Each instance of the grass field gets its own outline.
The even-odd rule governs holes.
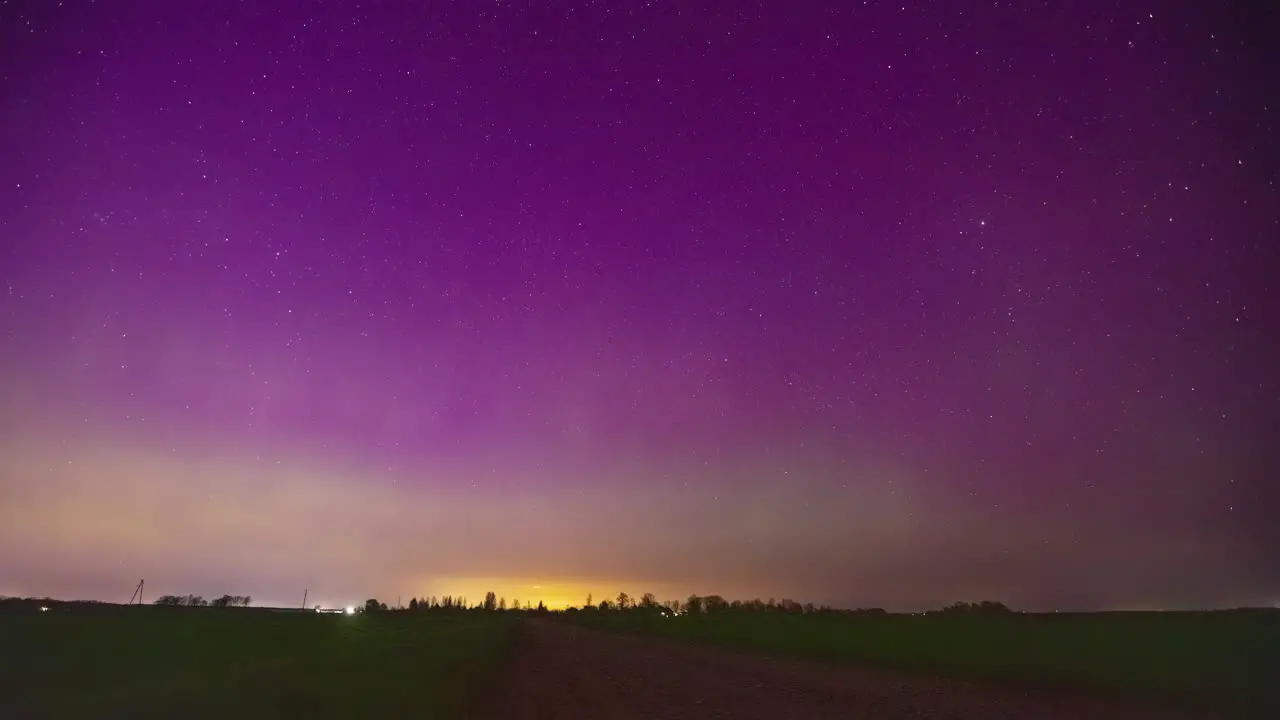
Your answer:
[[[511,613],[324,615],[246,609],[119,607],[103,611],[0,612],[0,717],[247,718],[462,717],[506,657],[519,616]],[[1080,688],[1250,710],[1252,715],[1280,717],[1280,613],[1142,613],[1077,615],[925,616],[729,614],[711,617],[658,618],[637,613],[572,613],[575,622],[608,630],[648,634],[762,652],[973,677]]]
[[[0,613],[0,686],[0,717],[71,717],[274,718],[278,717],[341,718],[389,717],[464,718],[467,705],[505,656],[516,619],[493,614],[352,616],[210,608],[160,609],[143,607],[91,612]]]
[[[603,629],[641,633],[770,653],[939,673],[971,678],[1009,680],[1040,686],[1078,688],[1160,700],[1177,700],[1214,707],[1274,711],[1280,718],[1280,612],[1259,611],[1208,613],[1119,613],[1040,615],[783,615],[729,614],[716,616],[663,618],[634,613],[577,613],[576,622]]]

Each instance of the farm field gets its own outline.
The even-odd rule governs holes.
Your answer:
[[[107,607],[82,611],[69,605],[44,612],[0,612],[0,718],[261,718],[288,717],[558,718],[727,717],[768,720],[797,715],[808,718],[991,718],[1002,717],[1173,718],[1276,717],[1280,614],[1230,613],[959,616],[729,614],[664,618],[633,612],[508,613],[490,612],[329,615],[251,609]]]
[[[638,613],[574,612],[575,623],[593,628],[800,658],[879,667],[966,679],[1015,683],[1019,686],[1065,690],[1280,717],[1280,611],[1241,611],[1231,612],[966,615],[799,615],[727,614],[716,616],[666,618]]]
[[[144,607],[80,612],[55,609],[45,613],[0,613],[0,677],[6,690],[0,694],[0,718],[158,717],[315,718],[402,717],[458,718],[468,716],[468,707],[506,655],[516,619],[493,614],[352,616],[210,608],[168,609]]]

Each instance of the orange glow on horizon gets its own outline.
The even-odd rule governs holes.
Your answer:
[[[526,601],[535,608],[540,601],[550,610],[561,610],[570,607],[583,607],[589,594],[594,605],[606,599],[613,603],[620,592],[625,592],[636,601],[646,592],[653,592],[659,601],[687,597],[688,592],[681,594],[662,584],[641,581],[581,580],[555,580],[531,578],[484,578],[440,577],[418,583],[414,596],[420,599],[434,596],[438,599],[446,595],[465,598],[468,604],[473,606],[483,602],[486,592],[492,591],[510,607],[512,602],[518,600],[523,608]],[[408,605],[407,596],[403,602]]]

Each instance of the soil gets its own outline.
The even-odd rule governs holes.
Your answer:
[[[534,620],[523,623],[509,664],[483,699],[476,716],[496,720],[638,720],[642,719],[839,720],[919,718],[964,720],[1019,719],[1141,720],[1227,717],[1210,713],[1194,713],[1186,708],[1154,707],[1111,698],[907,674],[869,668],[823,664],[602,632],[555,621]]]

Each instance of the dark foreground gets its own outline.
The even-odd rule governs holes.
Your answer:
[[[732,718],[850,718],[1279,718],[1280,656],[1274,615],[1043,618],[969,618],[733,616],[646,620],[643,614],[605,613],[539,617],[537,613],[387,613],[341,616],[234,609],[56,605],[48,610],[0,603],[11,611],[0,613],[0,720],[15,718],[371,718]],[[1190,712],[1186,701],[1240,712]],[[1029,690],[1037,679],[1069,690]],[[1123,701],[1116,697],[1166,700]]]
[[[363,616],[280,613],[251,609],[108,607],[100,608],[57,607],[47,612],[0,613],[0,720],[138,718],[246,720],[257,719],[463,718],[508,654],[512,632],[519,619],[494,613]]]
[[[1217,713],[1084,696],[1078,693],[1029,690],[1007,685],[968,682],[756,655],[723,649],[688,645],[647,637],[619,635],[553,621],[531,620],[522,626],[503,676],[487,695],[478,712],[483,718],[518,720],[585,718],[608,720],[732,718],[742,720],[785,720],[935,718],[987,720],[994,718],[1169,719],[1230,717]]]

